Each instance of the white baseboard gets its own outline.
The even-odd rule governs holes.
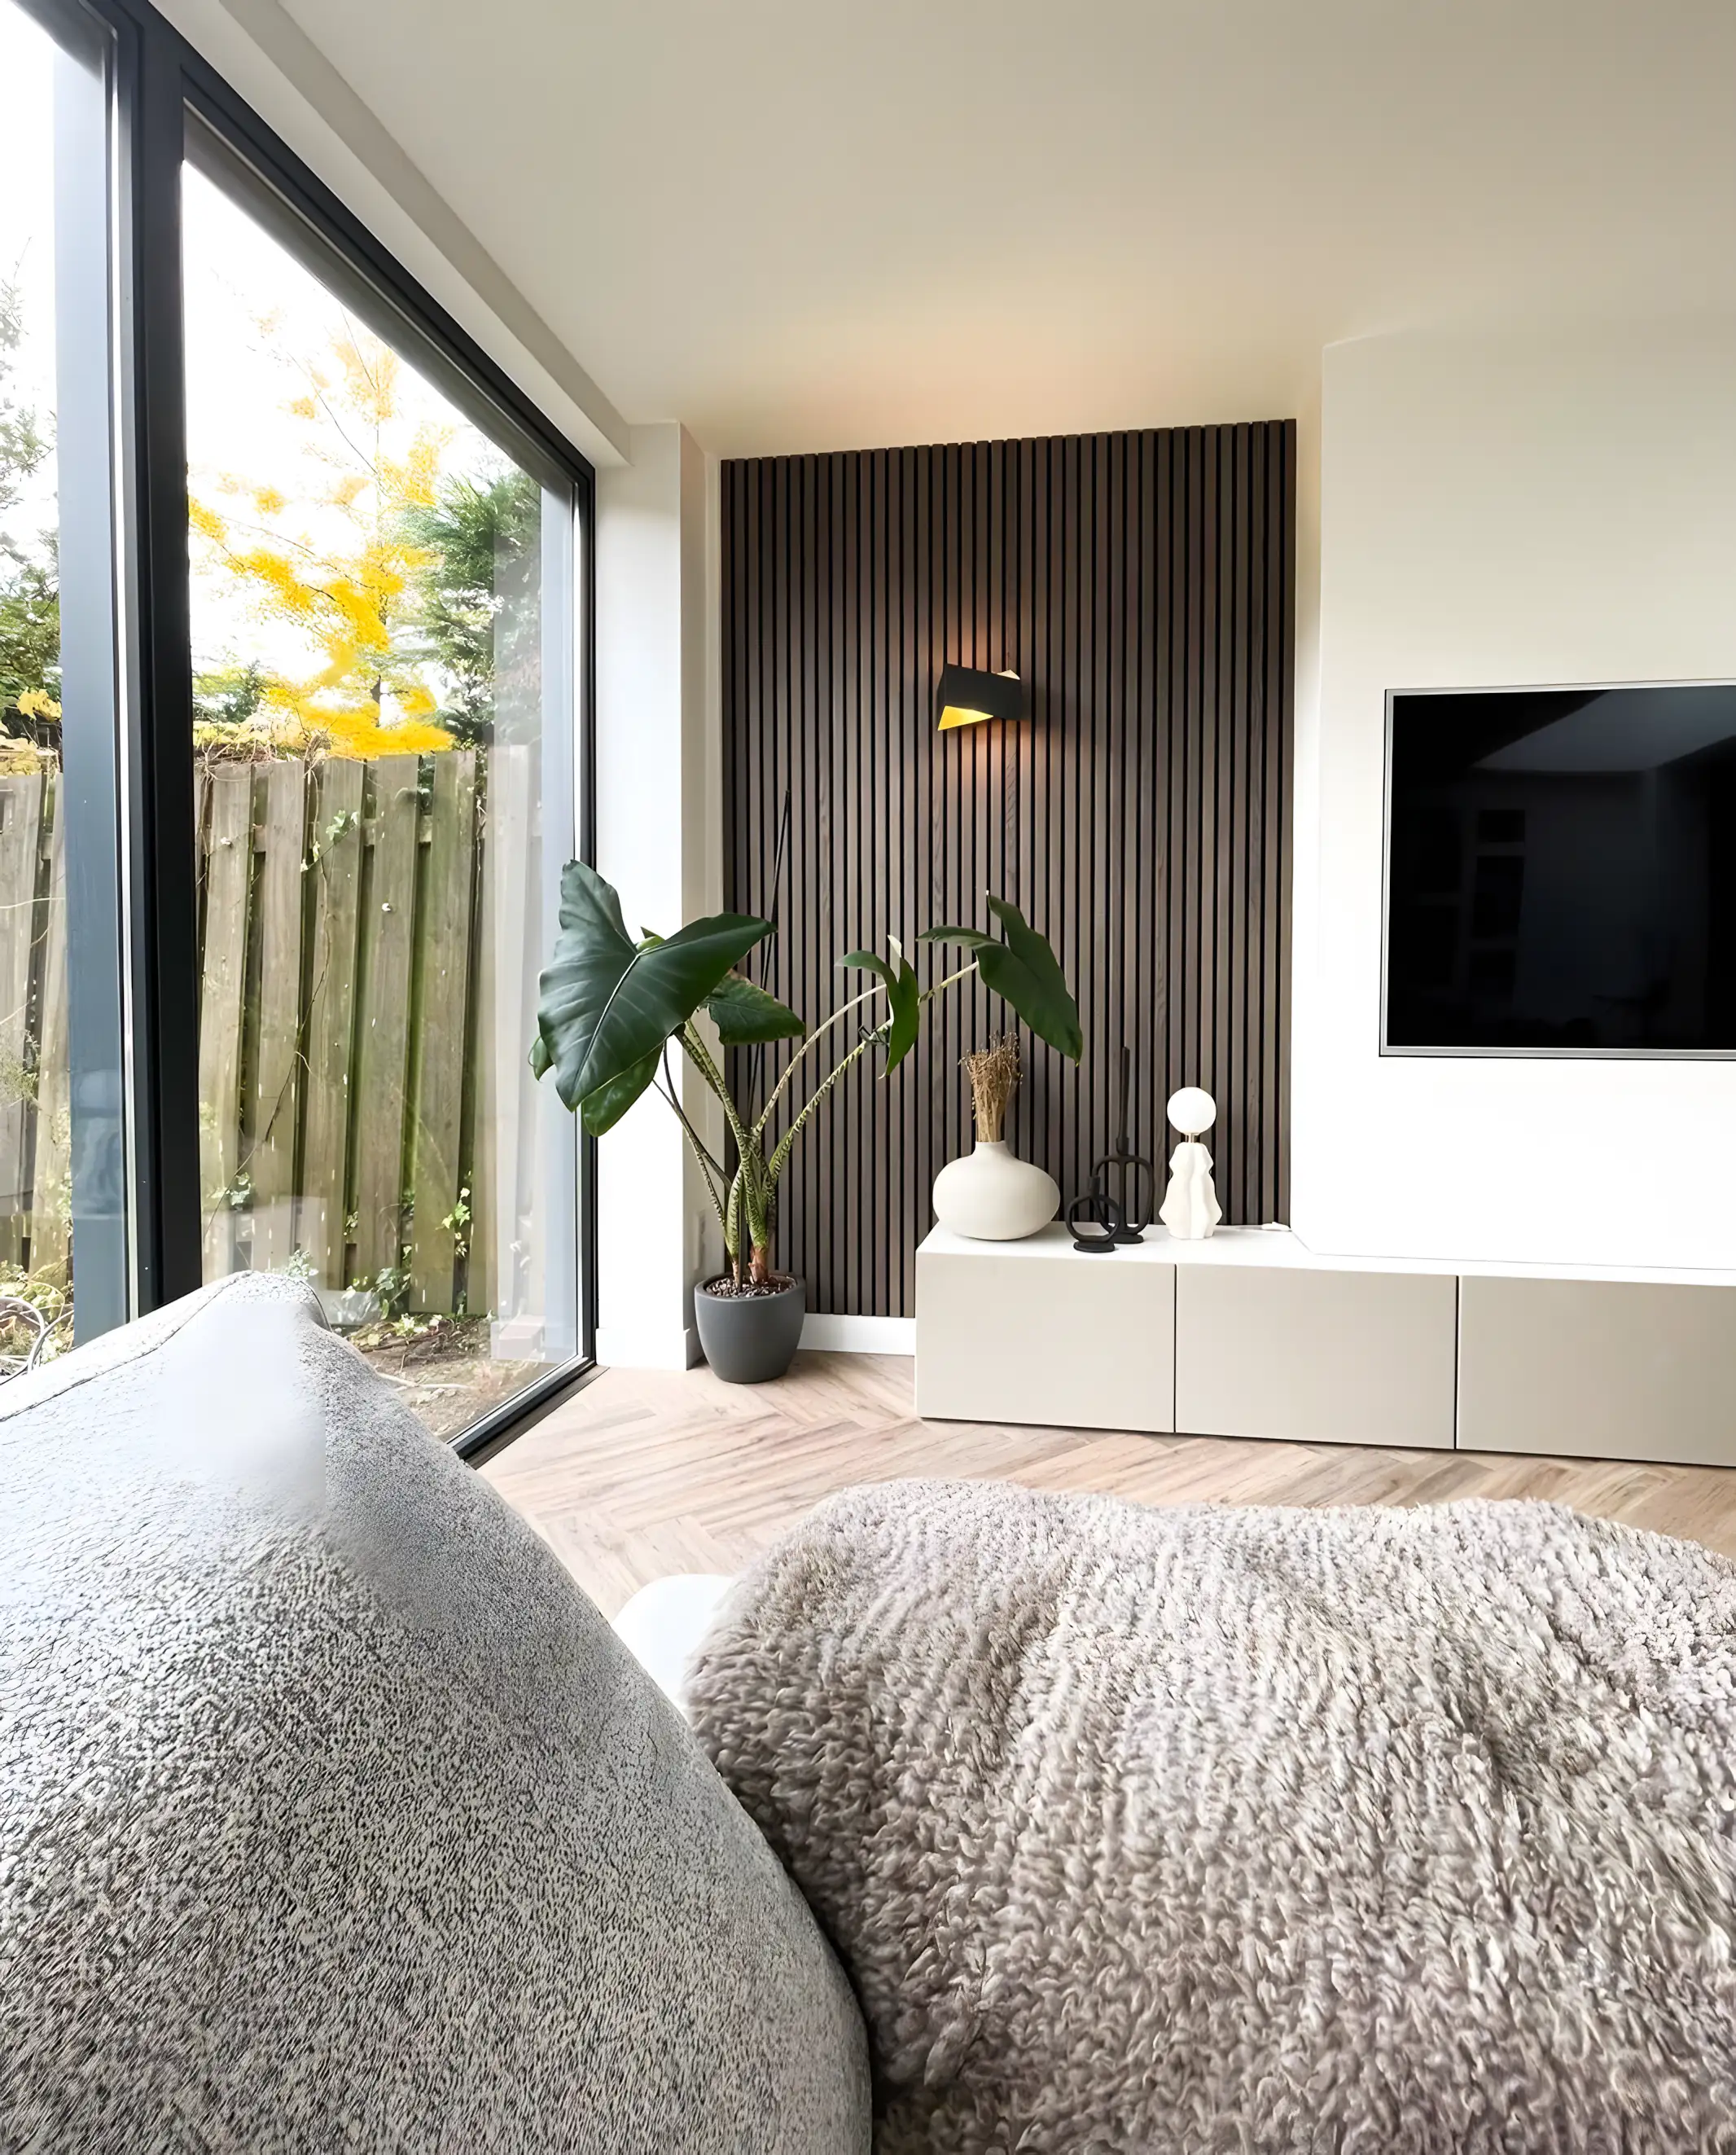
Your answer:
[[[811,1313],[804,1318],[801,1342],[803,1349],[892,1354],[913,1355],[916,1349],[916,1323],[913,1318]]]
[[[664,1329],[598,1326],[595,1354],[600,1366],[632,1369],[682,1370],[696,1365],[701,1359],[697,1332],[692,1327]]]
[[[915,1319],[812,1313],[804,1318],[801,1344],[804,1349],[903,1355],[915,1354]],[[694,1366],[702,1359],[694,1328],[676,1331],[600,1326],[596,1336],[596,1359],[600,1367],[678,1370]]]

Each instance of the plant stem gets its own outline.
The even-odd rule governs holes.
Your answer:
[[[756,1248],[766,1246],[774,1208],[770,1201],[772,1181],[768,1176],[758,1131],[748,1129],[740,1117],[718,1065],[690,1020],[682,1031],[682,1047],[722,1103],[737,1147],[739,1163],[730,1186],[723,1223],[727,1252],[731,1255],[739,1279],[739,1236],[741,1216],[745,1212],[750,1244]]]
[[[708,1152],[680,1103],[664,1052],[661,1091],[677,1118],[705,1179],[707,1191],[723,1231],[726,1256],[738,1285],[743,1278],[743,1216],[745,1212],[750,1277],[758,1282],[771,1273],[770,1240],[777,1184],[798,1135],[823,1100],[873,1042],[876,1032],[866,1033],[829,1070],[767,1159],[763,1139],[779,1102],[805,1057],[842,1020],[886,990],[879,981],[847,1001],[804,1038],[774,1088],[759,1117],[750,1127],[735,1106],[722,1070],[690,1021],[679,1035],[684,1052],[723,1107],[738,1157],[733,1176]],[[923,1004],[979,970],[974,960],[921,992]]]
[[[792,1079],[799,1063],[827,1032],[850,1012],[886,991],[883,983],[877,980],[872,986],[840,1006],[803,1040],[774,1087],[754,1128],[754,1135],[762,1136],[768,1126],[779,1099]],[[978,962],[974,960],[922,991],[921,1000],[924,1004],[940,992],[978,970]]]
[[[667,1062],[667,1043],[666,1040],[661,1057],[661,1071],[666,1098],[679,1118],[697,1154],[711,1174],[714,1174],[720,1184],[724,1180],[726,1170],[722,1162],[716,1159],[704,1144],[680,1103]]]
[[[755,1135],[762,1135],[768,1126],[779,1097],[791,1081],[800,1062],[821,1038],[848,1014],[885,991],[883,984],[877,980],[873,985],[845,1004],[814,1029],[800,1043],[773,1089],[754,1127]]]
[[[969,964],[932,985],[922,992],[921,1001],[925,1003],[940,992],[978,970],[978,961],[973,960]]]
[[[739,1153],[751,1149],[752,1135],[743,1123],[719,1067],[690,1020],[682,1028],[681,1037],[682,1047],[722,1105]]]
[[[723,1182],[723,1170],[705,1148],[678,1100],[665,1063],[662,1093],[678,1118],[689,1147],[701,1168],[707,1195],[721,1225],[727,1231],[724,1205],[719,1185]]]
[[[769,1159],[768,1171],[769,1182],[774,1186],[802,1127],[844,1074],[866,1051],[871,1042],[871,1037],[860,1041],[844,1056],[819,1084],[777,1145]]]

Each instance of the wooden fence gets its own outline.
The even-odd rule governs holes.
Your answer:
[[[24,1267],[64,1286],[67,1279],[70,1213],[70,1125],[67,1023],[64,827],[56,809],[56,781],[51,775],[0,776],[0,1261]]]
[[[416,1310],[488,1312],[495,1306],[498,1249],[513,1226],[494,1220],[495,1155],[521,1110],[526,919],[523,893],[534,809],[528,750],[498,748],[323,763],[215,764],[199,777],[200,954],[199,1116],[205,1277],[301,1264],[328,1287],[389,1280]],[[13,1195],[0,1231],[0,1254],[38,1272],[66,1263],[69,1204],[64,863],[54,777],[0,778],[0,1180]]]

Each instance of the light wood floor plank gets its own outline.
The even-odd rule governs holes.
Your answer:
[[[1090,1491],[1147,1503],[1412,1504],[1470,1497],[1534,1497],[1693,1539],[1736,1557],[1736,1470],[1178,1437],[920,1420],[915,1415],[909,1358],[809,1354],[775,1386],[729,1387],[705,1369],[684,1373],[610,1370],[483,1467],[484,1476],[525,1516],[605,1612],[611,1614],[642,1584],[676,1571],[737,1571],[828,1492],[852,1483],[901,1477],[1004,1478],[1049,1491]]]

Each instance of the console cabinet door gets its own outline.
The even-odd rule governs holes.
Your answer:
[[[1736,1287],[1467,1276],[1463,1282],[1458,1443],[1463,1449],[1725,1465],[1736,1464]]]
[[[925,1253],[917,1258],[917,1407],[920,1415],[982,1421],[1166,1433],[1173,1429],[1174,1273],[1172,1267],[1134,1257]]]
[[[1457,1282],[1453,1276],[1182,1262],[1177,1266],[1176,1427],[1183,1434],[1448,1449],[1453,1448]]]

